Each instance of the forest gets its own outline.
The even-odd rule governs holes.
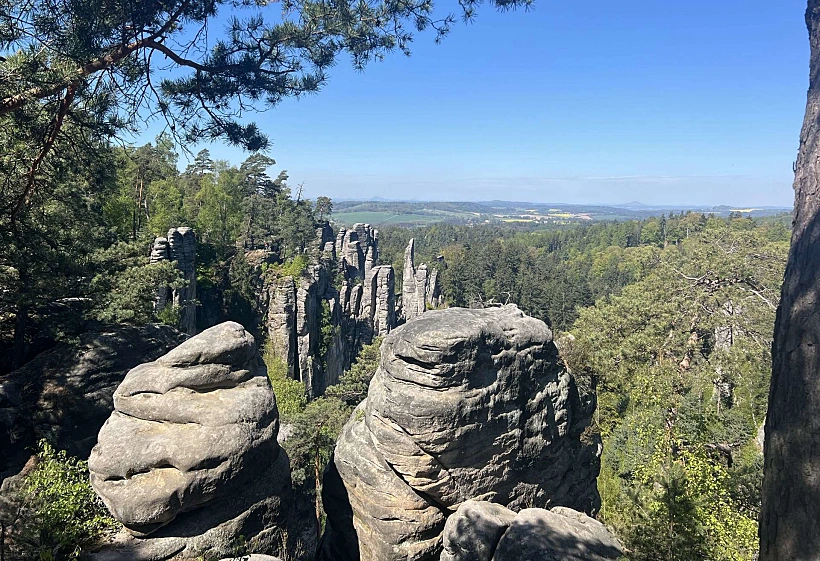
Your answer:
[[[323,195],[310,200],[274,158],[269,130],[248,117],[275,110],[284,100],[319,93],[341,59],[359,71],[395,52],[409,55],[417,34],[442,42],[458,21],[472,22],[483,2],[460,0],[451,14],[434,9],[433,1],[286,0],[271,13],[268,2],[213,0],[23,2],[0,0],[0,448],[0,559],[82,559],[125,531],[133,543],[164,525],[209,493],[243,494],[244,488],[198,481],[166,498],[173,515],[131,530],[97,492],[89,454],[109,416],[127,424],[137,417],[121,412],[120,382],[147,363],[163,373],[147,385],[189,376],[203,379],[160,391],[138,387],[128,399],[210,398],[217,392],[261,396],[259,402],[210,402],[234,427],[258,421],[247,449],[228,458],[185,458],[189,472],[219,470],[225,481],[240,473],[272,473],[270,464],[250,470],[254,445],[276,454],[280,489],[242,512],[246,523],[215,549],[216,558],[253,553],[244,529],[274,541],[282,559],[305,559],[320,547],[330,518],[323,491],[342,478],[334,459],[345,432],[363,425],[365,399],[384,368],[392,330],[415,320],[402,306],[413,296],[421,313],[494,309],[511,304],[549,326],[556,346],[547,345],[564,377],[554,397],[595,415],[574,444],[598,451],[587,467],[602,499],[586,511],[622,544],[623,559],[635,561],[760,560],[811,558],[820,539],[816,518],[817,432],[818,232],[817,175],[820,39],[820,0],[809,0],[806,16],[813,54],[809,101],[795,172],[796,209],[790,214],[756,217],[684,211],[635,219],[609,214],[610,221],[489,222],[374,228],[334,222],[334,201]],[[163,457],[97,480],[111,485],[184,471]],[[455,506],[439,502],[424,473],[425,493],[408,494],[436,523],[433,551]],[[169,406],[171,420],[139,419],[154,429],[201,430],[210,412]],[[74,421],[93,403],[105,411],[91,438],[76,439],[84,453],[75,455],[60,435],[90,427]],[[196,240],[191,279],[166,247],[179,227]],[[433,269],[442,294],[436,305],[408,288]],[[397,203],[345,201],[335,210],[399,212]],[[221,326],[242,341],[224,339],[197,350],[196,335]],[[90,344],[88,334],[140,333],[139,342]],[[288,515],[314,541],[311,553],[285,533]],[[439,202],[429,206],[438,213],[484,212],[485,206]],[[532,7],[532,0],[490,0],[500,12]],[[242,163],[211,156],[226,145],[244,150]],[[69,387],[77,372],[90,372],[80,402]],[[46,362],[63,358],[52,378],[31,377]],[[164,131],[148,144],[142,135],[150,122]],[[181,301],[166,298],[193,285],[197,296]],[[395,480],[407,476],[385,459],[384,473]],[[183,330],[185,309],[196,309],[196,324]],[[417,269],[407,264],[410,239],[414,239]],[[143,357],[128,354],[144,342],[153,349]],[[191,342],[188,355],[173,362],[173,352]],[[398,521],[393,512],[379,512],[379,524]],[[336,514],[354,528],[353,510]],[[286,335],[277,340],[274,319]],[[248,416],[241,407],[260,405]]]
[[[789,242],[788,215],[755,220],[738,214],[719,219],[696,212],[639,221],[600,224],[541,232],[437,225],[421,230],[385,231],[383,254],[400,260],[401,240],[414,235],[420,254],[444,256],[442,278],[447,302],[456,305],[495,305],[512,302],[552,325],[563,359],[597,402],[594,431],[603,439],[602,469],[599,484],[603,500],[601,517],[629,545],[628,559],[751,559],[757,550],[757,524],[762,476],[762,429],[768,399],[773,325]]]
[[[239,251],[268,247],[284,262],[300,255],[315,235],[315,222],[328,214],[333,204],[326,196],[311,202],[291,193],[285,170],[272,177],[268,175],[274,160],[261,154],[252,155],[238,167],[214,159],[203,149],[181,173],[177,169],[178,156],[169,137],[161,137],[154,143],[135,148],[108,147],[94,167],[72,168],[40,208],[1,233],[4,251],[0,257],[0,282],[3,288],[0,298],[0,349],[13,360],[3,361],[5,370],[19,365],[59,339],[88,329],[87,321],[143,323],[150,321],[174,322],[172,317],[158,317],[153,308],[157,285],[179,283],[179,273],[168,263],[149,263],[150,243],[173,227],[188,226],[195,229],[198,239],[198,280],[203,290],[213,285],[226,287],[237,274],[237,267],[231,268],[231,258]],[[230,289],[221,305],[226,318],[235,318],[243,304]],[[235,278],[233,285],[242,286]]]

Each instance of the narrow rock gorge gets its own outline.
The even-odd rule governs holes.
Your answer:
[[[467,500],[487,500],[518,511],[523,508],[565,506],[591,515],[601,505],[595,481],[600,468],[601,440],[586,433],[594,407],[591,400],[582,399],[572,376],[564,368],[547,325],[510,306],[482,310],[452,309],[428,312],[390,333],[382,344],[380,365],[370,385],[367,399],[357,408],[341,434],[325,479],[323,498],[328,517],[321,552],[323,560],[402,561],[432,561],[440,557],[445,521]]]
[[[357,224],[351,229],[342,228],[334,237],[332,229],[326,224],[317,229],[315,245],[308,254],[310,261],[304,274],[293,276],[276,276],[265,281],[261,306],[265,310],[267,335],[274,353],[284,364],[289,377],[302,381],[312,397],[321,395],[328,386],[338,381],[340,375],[348,367],[362,345],[370,343],[374,338],[389,333],[396,325],[395,276],[391,265],[378,265],[378,231],[365,224]],[[322,339],[330,332],[329,340]]]

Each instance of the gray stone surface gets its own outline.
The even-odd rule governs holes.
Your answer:
[[[290,482],[281,476],[289,470],[287,456],[282,452],[268,468],[203,508],[181,514],[171,523],[158,529],[147,537],[137,537],[124,529],[90,556],[90,561],[163,561],[169,559],[213,559],[233,555],[238,546],[250,551],[283,556],[283,552],[294,553],[288,559],[313,559],[305,552],[312,552],[315,543],[316,523],[309,504],[296,508],[290,496]]]
[[[419,316],[428,310],[440,307],[444,302],[437,269],[424,264],[415,265],[415,239],[410,239],[405,250],[402,284],[402,291],[401,314],[404,320],[409,321]]]
[[[579,395],[573,379],[560,360],[549,329],[543,322],[524,315],[515,305],[483,310],[450,309],[430,312],[389,333],[382,345],[381,363],[365,400],[342,431],[325,485],[325,502],[328,518],[323,554],[325,559],[356,559],[356,548],[362,560],[425,560],[438,559],[445,520],[462,502],[472,499],[490,500],[517,509],[532,506],[566,505],[589,513],[597,510],[600,501],[595,480],[599,470],[600,441],[583,442],[580,435],[591,419],[592,410]]]
[[[285,364],[288,377],[297,378],[296,370],[297,358],[296,331],[296,287],[293,277],[288,276],[276,280],[273,284],[268,287],[267,330],[268,340],[273,352]]]
[[[417,299],[418,293],[416,285],[415,246],[415,240],[411,237],[405,250],[402,283],[402,298],[401,307],[404,320],[408,321],[420,315],[424,310],[423,302],[420,304]]]
[[[113,393],[130,369],[143,362],[156,359],[183,341],[186,336],[169,326],[157,325],[138,326],[111,326],[82,334],[76,343],[62,343],[38,356],[21,368],[0,377],[0,479],[18,473],[31,455],[38,440],[46,437],[58,448],[85,459],[96,442],[97,434],[113,409]]]
[[[562,507],[546,510],[538,508],[528,508],[516,513],[502,506],[482,501],[467,501],[446,522],[443,540],[444,548],[439,561],[615,561],[623,555],[623,548],[601,523],[580,512]]]
[[[492,561],[519,561],[533,559],[548,561],[615,561],[623,555],[622,547],[606,529],[604,525],[584,514],[571,509],[558,507],[548,511],[543,509],[531,508],[520,511],[498,544]]]
[[[196,334],[196,268],[195,264],[196,250],[196,237],[194,231],[188,227],[170,228],[166,237],[157,237],[152,246],[149,262],[154,263],[169,260],[175,262],[186,283],[183,287],[172,289],[166,286],[159,286],[155,306],[158,311],[171,304],[180,308],[180,329],[190,335]]]
[[[102,428],[89,460],[91,484],[116,519],[138,536],[151,534],[186,512],[201,509],[233,495],[264,475],[267,498],[275,499],[277,512],[281,497],[290,494],[289,462],[277,443],[278,415],[275,399],[252,336],[237,323],[227,322],[204,331],[155,361],[132,368],[114,394],[115,410]]]
[[[482,501],[465,501],[456,512],[448,518],[444,528],[443,537],[443,550],[439,561],[490,561],[501,538],[515,519],[516,513],[499,504]],[[522,559],[517,561],[526,561]]]

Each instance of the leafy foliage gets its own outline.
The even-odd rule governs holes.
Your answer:
[[[328,463],[331,459],[335,445],[341,431],[354,409],[366,397],[368,384],[378,366],[381,339],[377,338],[372,344],[363,347],[351,368],[342,375],[338,384],[329,387],[324,396],[305,404],[305,389],[301,383],[286,377],[284,364],[268,351],[265,356],[284,423],[288,424],[288,436],[282,444],[290,459],[293,483],[305,491],[314,494],[317,518],[321,521],[324,516],[320,493],[322,476]],[[275,368],[271,375],[271,364]]]
[[[287,376],[287,368],[282,359],[276,356],[271,346],[267,344],[263,353],[263,359],[266,365],[269,379],[276,397],[280,417],[283,423],[289,423],[304,411],[307,404],[307,399],[304,384]]]
[[[104,249],[98,250],[93,257],[98,273],[92,280],[90,288],[95,296],[94,316],[103,322],[143,324],[157,319],[154,308],[158,287],[163,285],[175,288],[183,286],[184,282],[180,273],[171,262],[161,262],[150,264],[142,244],[121,242]],[[165,324],[177,325],[172,316],[177,311],[169,305],[161,318]]]
[[[605,440],[600,488],[603,500],[602,517],[627,541],[631,559],[751,559],[755,552],[762,455],[753,442],[765,414],[768,391],[772,326],[788,245],[786,240],[772,235],[768,227],[753,225],[744,219],[707,220],[700,232],[660,251],[656,265],[639,282],[626,286],[620,294],[600,299],[595,306],[581,310],[563,354],[574,373],[593,377],[599,399],[597,426]]]
[[[87,463],[69,456],[63,451],[57,451],[43,439],[38,446],[36,468],[26,476],[20,493],[21,503],[19,520],[12,526],[12,545],[15,553],[24,557],[49,561],[53,559],[78,559],[85,548],[93,543],[117,525],[89,484]]]
[[[366,398],[369,385],[379,365],[382,337],[377,337],[370,345],[364,345],[358,354],[350,369],[343,373],[338,383],[327,388],[325,395],[339,399],[353,409]]]

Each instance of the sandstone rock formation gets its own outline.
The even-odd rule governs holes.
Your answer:
[[[446,521],[443,538],[443,551],[439,561],[518,561],[541,560],[582,561],[615,561],[623,555],[622,547],[600,522],[570,508],[558,507],[551,510],[528,508],[516,513],[500,505],[482,501],[467,501]]]
[[[438,275],[438,269],[430,268],[425,264],[421,264],[417,267],[415,263],[415,241],[411,238],[405,250],[402,284],[402,316],[406,322],[413,319],[424,313],[428,308],[437,308],[443,304],[443,297]]]
[[[378,231],[367,224],[356,224],[350,229],[341,229],[335,238],[327,225],[318,228],[316,243],[310,254],[311,261],[307,271],[302,276],[277,278],[267,285],[266,309],[267,313],[266,329],[275,355],[284,363],[289,376],[303,382],[310,396],[320,396],[328,386],[336,382],[355,356],[361,346],[371,342],[374,337],[384,335],[396,326],[395,281],[392,266],[377,266],[378,252]],[[329,319],[332,336],[330,342],[322,341],[322,322]],[[341,273],[341,287],[337,290],[330,281],[335,268]],[[326,348],[326,356],[319,356],[320,346]]]
[[[171,554],[190,559],[204,553],[222,555],[230,553],[231,542],[240,536],[253,541],[258,551],[272,554],[291,504],[289,460],[276,441],[279,423],[275,398],[252,336],[237,323],[229,322],[207,329],[155,361],[132,368],[114,394],[114,411],[100,431],[98,441],[89,458],[90,482],[116,519],[137,536],[152,536],[148,540],[121,539],[119,556],[167,558]]]
[[[98,431],[113,410],[113,393],[130,369],[147,360],[154,360],[183,341],[185,336],[171,327],[159,325],[112,326],[82,334],[76,343],[60,343],[55,348],[40,354],[20,369],[0,377],[0,479],[16,474],[30,457],[39,439],[48,437],[55,446],[81,458],[87,458],[96,440]]]
[[[267,555],[253,554],[240,557],[226,558],[219,561],[280,561],[279,558]]]
[[[159,287],[156,302],[156,309],[160,310],[170,303],[180,308],[180,329],[190,335],[196,334],[196,269],[195,265],[196,249],[196,238],[193,230],[187,227],[171,228],[166,237],[157,237],[152,247],[150,258],[151,263],[169,260],[175,262],[177,267],[182,273],[186,284],[181,288],[172,289],[166,286]]]
[[[325,480],[324,501],[328,516],[322,554],[326,560],[426,561],[439,558],[445,521],[461,504],[470,499],[489,500],[512,508],[566,506],[592,514],[600,504],[595,480],[599,470],[600,441],[581,437],[594,409],[579,394],[574,381],[561,362],[547,325],[527,316],[514,306],[480,310],[452,309],[429,312],[391,332],[383,341],[380,367],[371,383],[367,400],[357,408],[341,435]]]

